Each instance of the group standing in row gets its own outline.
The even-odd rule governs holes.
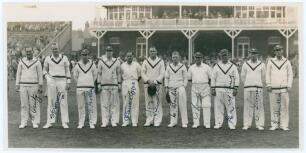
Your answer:
[[[96,94],[94,89],[96,80],[100,92],[102,127],[110,126],[114,127],[118,126],[120,118],[120,93],[122,97],[123,104],[122,113],[122,127],[130,125],[138,127],[139,105],[139,80],[143,78],[144,86],[146,121],[144,126],[153,126],[158,127],[162,124],[163,112],[162,104],[165,95],[170,109],[170,122],[168,127],[177,126],[178,116],[180,115],[183,129],[188,127],[187,102],[186,88],[189,80],[191,84],[191,103],[193,123],[192,128],[198,128],[200,124],[201,112],[203,112],[203,123],[205,128],[211,128],[211,99],[214,98],[214,107],[215,129],[221,128],[225,117],[230,129],[236,129],[237,117],[235,99],[241,79],[244,90],[244,102],[243,129],[246,130],[250,128],[254,117],[257,130],[264,130],[264,119],[263,88],[266,87],[269,93],[271,110],[271,130],[281,129],[289,131],[289,97],[288,92],[291,88],[293,76],[290,62],[282,56],[283,48],[279,44],[274,47],[275,58],[271,58],[266,65],[258,59],[258,51],[254,48],[250,50],[250,59],[243,64],[240,76],[236,66],[229,61],[229,51],[223,48],[219,53],[219,62],[212,68],[203,62],[203,55],[199,52],[195,53],[195,63],[188,68],[180,62],[180,54],[176,51],[172,52],[172,62],[165,66],[164,61],[157,56],[157,51],[154,46],[149,49],[150,56],[140,66],[133,58],[133,52],[126,52],[126,62],[113,57],[113,50],[109,45],[106,49],[106,54],[100,58],[97,66],[89,58],[89,52],[86,48],[81,51],[81,60],[73,67],[72,74],[77,83],[76,93],[79,117],[78,128],[84,128],[86,109],[86,104],[88,109],[89,123],[90,128],[95,128],[97,121],[97,107]],[[51,128],[60,114],[63,128],[68,128],[69,118],[68,113],[67,92],[70,88],[71,77],[68,58],[59,53],[57,44],[52,44],[52,54],[46,58],[42,68],[40,61],[33,57],[33,52],[30,47],[26,47],[26,56],[19,61],[16,79],[16,90],[20,91],[21,105],[21,123],[19,129],[27,126],[29,116],[31,117],[33,128],[37,128],[40,123],[40,106],[41,100],[37,93],[42,92],[43,78],[47,81],[48,100],[47,122],[43,128]]]

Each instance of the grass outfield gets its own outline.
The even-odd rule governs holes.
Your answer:
[[[188,90],[188,110],[189,126],[186,130],[180,127],[180,120],[178,127],[172,128],[167,128],[169,121],[169,108],[165,101],[163,104],[163,109],[164,113],[163,120],[161,127],[142,127],[145,122],[144,96],[141,93],[140,102],[139,124],[137,128],[130,127],[100,128],[101,122],[101,112],[99,97],[98,98],[98,121],[96,129],[89,129],[87,120],[86,127],[82,129],[77,129],[78,118],[77,105],[75,93],[75,86],[70,90],[68,95],[70,127],[69,129],[64,129],[58,123],[54,128],[46,129],[41,128],[46,122],[46,116],[47,100],[45,97],[41,106],[41,124],[39,129],[32,129],[32,125],[28,121],[28,127],[24,129],[18,129],[20,122],[20,101],[19,94],[14,91],[14,81],[9,81],[8,102],[8,147],[11,148],[299,148],[299,122],[298,79],[294,79],[293,87],[290,93],[290,121],[289,125],[290,131],[285,131],[279,130],[273,131],[269,131],[270,123],[270,106],[266,92],[264,92],[265,118],[265,131],[256,131],[254,123],[252,129],[245,131],[241,130],[242,126],[243,108],[243,92],[240,88],[236,102],[236,106],[238,119],[236,130],[229,130],[226,121],[222,129],[204,129],[203,126],[197,129],[192,129],[192,116],[190,103],[190,90]],[[212,112],[211,126],[214,123],[213,106],[212,107]],[[201,117],[201,124],[203,122]],[[141,84],[140,88],[143,89]]]

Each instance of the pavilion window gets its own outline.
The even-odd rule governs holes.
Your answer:
[[[113,8],[111,6],[109,9],[109,19],[112,20],[113,20],[114,16],[113,18]]]
[[[282,16],[282,7],[276,7],[276,16],[277,18],[281,18]]]
[[[152,8],[148,6],[146,7],[145,8],[145,17],[147,18],[151,18],[151,16]]]
[[[276,16],[276,7],[272,7],[270,8],[271,14],[271,18],[275,18]]]
[[[137,8],[138,7],[134,6],[132,8],[132,19],[137,19]]]
[[[119,7],[119,18],[120,20],[124,19],[124,7]]]
[[[118,7],[114,7],[113,10],[113,17],[115,20],[118,19]]]
[[[236,17],[239,18],[241,17],[241,13],[242,7],[241,6],[237,6],[236,9]]]
[[[145,16],[144,12],[145,14],[144,10],[144,6],[140,6],[139,9],[139,18],[143,18]]]
[[[254,6],[249,6],[249,16],[250,18],[254,18],[255,16]]]

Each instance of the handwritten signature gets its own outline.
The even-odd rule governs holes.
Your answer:
[[[229,111],[230,110],[225,117],[225,118],[229,123],[234,124],[234,114],[236,110],[235,108],[234,101],[234,97],[232,91],[233,93],[232,89],[225,89],[226,94],[228,97],[227,103],[228,107]],[[231,76],[230,74],[230,79],[229,84],[231,87],[234,86],[235,82],[235,76]]]
[[[93,100],[94,88],[90,89],[92,90],[84,91],[84,96],[86,100],[86,102],[88,105],[88,110],[89,114],[93,113]]]
[[[104,108],[108,113],[106,117],[108,119],[113,116],[113,114],[116,112],[113,112],[113,108],[116,108],[117,104],[116,106],[116,103],[109,99],[109,102],[111,102],[107,105],[103,106]],[[109,92],[113,95],[111,96],[109,97],[115,98],[115,96],[113,90],[108,90],[108,92]],[[113,118],[110,119],[113,120]]]
[[[277,99],[276,100],[277,109],[273,112],[273,115],[276,120],[271,120],[271,123],[274,124],[279,125],[280,123],[279,119],[280,115],[280,111],[281,105],[280,107],[281,99],[281,95],[279,94]]]
[[[175,90],[169,91],[172,96],[174,97],[173,101],[172,101],[169,103],[170,107],[171,108],[176,109],[177,105],[177,89],[173,89]],[[176,116],[176,113],[173,113],[173,115],[170,111],[170,116],[176,118],[177,114]]]
[[[210,96],[210,94],[209,93],[205,95],[202,96],[200,93],[197,93],[196,97],[197,95],[197,103],[196,104],[192,103],[191,104],[192,108],[194,108],[195,109],[197,113],[193,113],[193,119],[197,119],[200,118],[200,113],[197,112],[200,112],[203,107],[204,109],[204,106],[201,106],[201,103],[200,106],[199,106],[198,102],[200,101],[202,103],[202,99],[203,99],[208,96]]]
[[[157,116],[158,114],[158,110],[160,103],[159,96],[159,92],[160,88],[157,88],[156,94],[155,96],[156,100],[157,100],[156,106],[154,106],[154,102],[153,99],[154,97],[152,97],[152,100],[148,102],[148,105],[146,111],[150,112],[154,114],[154,116]]]
[[[32,108],[32,111],[31,109],[32,113],[36,113],[37,111],[37,105],[38,103],[42,103],[42,101],[43,103],[42,98],[41,98],[37,95],[35,94],[30,97],[34,100],[33,110]]]
[[[59,112],[58,111],[59,105],[62,100],[64,100],[65,93],[63,92],[58,92],[56,98],[55,104],[54,105],[51,109],[50,119],[51,117],[51,119],[55,118],[57,114],[55,114]]]
[[[134,97],[136,94],[136,86],[135,82],[132,82],[132,86],[130,90],[128,92],[128,107],[125,107],[124,116],[124,120],[126,121],[130,120],[131,116],[132,102],[134,98]]]

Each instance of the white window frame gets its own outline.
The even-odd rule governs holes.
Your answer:
[[[237,40],[237,48],[236,53],[237,57],[240,57],[239,55],[239,47],[240,45],[247,46],[248,46],[248,49],[250,49],[250,37],[244,36],[240,36],[242,37],[238,37]],[[245,58],[248,54],[248,50],[245,50],[245,49],[243,46],[242,55],[241,57],[243,58]]]

